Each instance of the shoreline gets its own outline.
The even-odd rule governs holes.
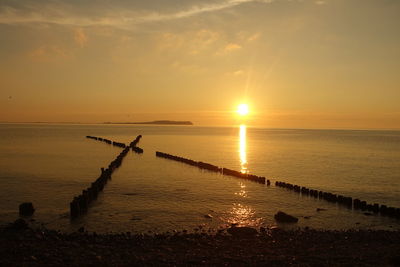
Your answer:
[[[72,233],[65,233],[44,228],[34,228],[17,221],[8,226],[0,228],[0,266],[30,266],[49,265],[54,266],[103,265],[154,265],[158,266],[193,265],[231,265],[240,266],[259,265],[284,266],[288,265],[311,266],[343,266],[396,266],[400,265],[400,231],[368,230],[352,230],[340,231],[307,229],[285,230],[278,228],[262,228],[252,231],[232,232],[227,229],[218,231],[214,234],[177,232],[151,235],[146,234],[116,233],[103,234],[89,233],[83,230]]]

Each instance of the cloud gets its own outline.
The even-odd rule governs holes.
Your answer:
[[[236,70],[238,71],[234,71],[233,74],[233,75],[238,76],[245,74],[244,73],[244,71],[242,70]]]
[[[160,34],[157,41],[158,48],[163,51],[166,50],[182,51],[186,51],[190,54],[195,55],[209,49],[219,41],[221,37],[219,32],[206,29],[200,29],[202,30],[185,32],[178,34],[169,32]]]
[[[154,22],[155,21],[163,21],[167,20],[184,18],[208,12],[212,12],[219,11],[225,9],[234,7],[243,4],[253,2],[258,2],[269,3],[274,0],[228,0],[221,2],[212,4],[204,5],[195,5],[190,8],[186,10],[179,11],[175,13],[169,14],[161,14],[155,13],[145,17],[140,18],[145,22],[148,21]]]
[[[220,56],[222,55],[226,55],[234,51],[236,51],[242,48],[242,46],[238,44],[234,43],[230,43],[221,48],[218,52],[217,50],[216,55]]]
[[[254,42],[258,40],[259,40],[262,35],[260,32],[248,31],[241,31],[236,34],[237,40],[241,40],[239,41],[243,43],[250,42]]]
[[[79,27],[96,26],[110,26],[128,29],[137,24],[166,21],[190,17],[206,13],[219,11],[231,8],[248,3],[270,3],[275,0],[227,0],[204,4],[194,4],[187,8],[167,13],[150,10],[143,10],[135,8],[128,8],[123,6],[115,7],[110,9],[108,5],[103,7],[93,6],[80,7],[77,3],[75,6],[67,2],[59,1],[25,1],[21,0],[20,2],[10,1],[5,1],[5,3],[0,3],[0,24],[28,24],[37,23],[67,25]]]
[[[83,29],[79,28],[74,31],[74,39],[75,43],[79,45],[81,48],[85,46],[88,41],[87,35],[85,33]]]
[[[250,42],[255,41],[259,39],[261,35],[260,33],[256,33],[252,35],[247,38],[247,42],[248,41]]]
[[[29,58],[35,61],[47,61],[62,60],[70,58],[73,55],[66,50],[58,46],[51,45],[48,46],[42,46],[33,50],[32,51],[28,53]]]
[[[242,48],[243,47],[238,44],[234,43],[231,43],[227,45],[224,48],[224,52],[228,53]]]

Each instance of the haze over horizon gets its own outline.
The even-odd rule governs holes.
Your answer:
[[[363,129],[400,129],[400,33],[400,1],[390,0],[200,0],[98,1],[2,0],[0,7],[0,122],[108,122],[148,121],[163,119],[192,121],[197,125],[235,125],[241,121],[236,115],[235,109],[239,103],[248,103],[250,112],[245,124],[273,128],[340,128]]]

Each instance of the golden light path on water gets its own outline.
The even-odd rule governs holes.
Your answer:
[[[247,129],[246,125],[240,125],[239,132],[239,154],[241,166],[241,172],[244,173],[248,173],[247,151],[247,139],[246,135]]]
[[[263,219],[257,216],[256,212],[253,207],[240,203],[234,203],[228,214],[227,222],[232,225],[241,226],[247,226],[258,227],[263,221]],[[239,156],[241,168],[241,173],[248,173],[247,148],[247,126],[243,124],[239,126]],[[239,191],[234,193],[242,199],[248,198],[248,193],[246,189],[246,184],[242,182],[238,182],[239,187]]]
[[[256,213],[254,209],[250,206],[241,204],[242,203],[234,203],[232,208],[230,212],[230,215],[227,221],[232,225],[232,224],[238,226],[247,226],[258,227],[263,221],[263,219],[259,217],[256,217]]]

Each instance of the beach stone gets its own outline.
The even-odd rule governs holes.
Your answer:
[[[274,217],[277,222],[286,223],[297,223],[299,219],[291,215],[285,213],[281,211],[279,211]]]
[[[227,232],[233,236],[238,237],[253,237],[257,235],[258,233],[259,232],[255,229],[250,227],[232,227],[227,229]]]
[[[390,263],[394,266],[400,266],[400,256],[395,256],[390,259]]]
[[[30,202],[24,202],[19,205],[19,214],[22,216],[32,216],[35,210],[32,203]]]
[[[27,222],[23,219],[19,218],[21,219],[18,219],[9,225],[8,225],[7,229],[14,230],[18,231],[27,229],[28,227],[28,226]]]

